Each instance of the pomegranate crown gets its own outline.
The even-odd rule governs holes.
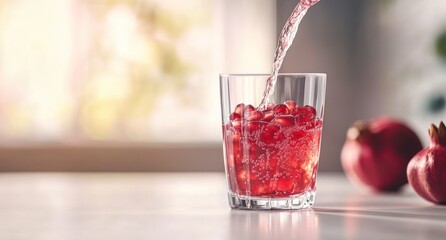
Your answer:
[[[442,120],[438,127],[433,124],[432,123],[429,129],[429,133],[431,140],[431,146],[434,145],[439,144],[445,146],[446,146],[446,127]]]
[[[360,141],[365,137],[370,134],[369,125],[369,123],[365,121],[356,121],[353,125],[353,126],[348,129],[347,135],[347,139],[355,141]]]

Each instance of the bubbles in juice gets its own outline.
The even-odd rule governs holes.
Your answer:
[[[276,197],[286,197],[302,193],[309,190],[314,190],[319,156],[319,151],[322,127],[322,120],[317,118],[315,109],[310,106],[299,106],[290,100],[282,104],[274,105],[270,103],[266,109],[261,111],[250,105],[239,104],[231,115],[229,121],[223,125],[226,163],[230,189],[234,193],[247,196]]]

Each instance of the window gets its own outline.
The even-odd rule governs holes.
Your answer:
[[[275,2],[267,0],[232,1],[220,0],[53,0],[30,1],[4,0],[0,2],[0,141],[9,143],[66,141],[71,142],[110,141],[141,142],[200,142],[219,141],[221,136],[218,79],[218,73],[227,71],[264,72],[269,71],[275,43]]]

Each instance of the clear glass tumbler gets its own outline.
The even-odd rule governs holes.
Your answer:
[[[316,177],[319,159],[325,97],[326,81],[326,74],[279,74],[274,91],[269,100],[269,104],[263,110],[258,107],[262,100],[267,80],[269,75],[220,75],[220,79],[224,157],[228,188],[229,204],[231,208],[240,209],[301,209],[313,207],[316,189]]]

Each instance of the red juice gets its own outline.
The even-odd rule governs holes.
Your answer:
[[[322,120],[317,118],[315,109],[310,106],[298,106],[294,101],[288,101],[283,104],[274,105],[270,103],[266,109],[262,110],[257,109],[250,105],[239,104],[231,115],[229,120],[223,125],[223,131],[225,156],[230,192],[244,196],[267,197],[288,197],[310,191],[315,191],[316,176],[319,157],[319,152],[322,128]]]

